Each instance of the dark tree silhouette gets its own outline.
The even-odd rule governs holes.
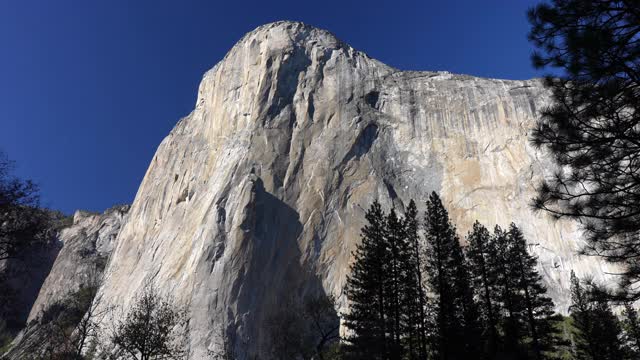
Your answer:
[[[314,346],[312,336],[307,330],[307,326],[299,299],[291,297],[282,301],[282,305],[268,320],[268,328],[270,351],[271,358],[275,360],[310,360],[314,353]]]
[[[39,207],[39,193],[38,188],[33,182],[13,176],[14,163],[8,159],[4,153],[0,151],[0,298],[0,348],[24,326],[24,318],[17,309],[22,307],[20,303],[20,291],[10,280],[9,276],[10,272],[15,280],[15,270],[23,274],[30,271],[20,263],[28,258],[30,264],[37,264],[49,261],[43,254],[43,249],[53,249],[53,237],[60,218],[62,214],[45,210]],[[48,245],[52,248],[44,247]]]
[[[455,228],[450,221],[448,214],[437,194],[433,192],[427,202],[424,225],[425,231],[427,256],[426,261],[429,278],[430,291],[435,298],[435,340],[433,345],[435,357],[439,359],[465,359],[476,355],[476,342],[479,336],[477,324],[472,318],[477,316],[464,257]]]
[[[497,353],[499,339],[498,332],[498,327],[500,314],[496,291],[497,273],[493,266],[491,257],[495,255],[495,251],[492,251],[493,244],[491,235],[485,227],[476,221],[473,226],[467,237],[467,246],[466,250],[472,276],[472,282],[477,295],[482,320],[483,338],[486,342],[485,346],[485,350],[487,358],[494,358]]]
[[[389,257],[389,253],[386,242],[386,219],[380,205],[376,200],[366,214],[367,225],[363,227],[361,236],[362,241],[357,247],[354,253],[354,262],[344,290],[349,302],[350,312],[344,315],[344,324],[351,333],[345,339],[346,344],[345,349],[348,359],[387,359],[389,348],[387,332],[388,303],[384,285],[387,275],[386,271]]]
[[[554,105],[544,111],[532,135],[532,144],[550,151],[560,168],[554,177],[542,183],[533,202],[534,208],[546,210],[558,217],[578,218],[583,222],[588,243],[583,252],[603,256],[607,261],[623,264],[626,288],[640,280],[640,34],[640,2],[624,0],[553,0],[551,4],[543,3],[529,11],[529,19],[532,26],[529,38],[538,50],[533,56],[534,66],[559,69],[560,76],[547,76],[545,84],[552,90]]]
[[[37,186],[29,180],[22,180],[11,175],[14,164],[0,151],[0,260],[23,257],[28,249],[49,240],[48,229],[50,231],[49,214],[39,208],[39,191]]]
[[[571,276],[571,294],[572,304],[569,310],[572,318],[575,330],[574,339],[576,343],[574,357],[578,359],[595,360],[614,360],[625,359],[621,341],[621,328],[618,320],[612,311],[606,297],[602,296],[602,292],[596,290],[595,286],[589,280],[584,287],[572,271]]]
[[[628,349],[630,357],[635,358],[640,357],[640,320],[638,317],[638,310],[631,304],[627,303],[624,307],[624,310],[622,314],[622,326],[624,334],[625,344]]]
[[[406,238],[406,258],[402,261],[404,274],[403,283],[404,294],[402,294],[403,304],[406,314],[403,331],[406,335],[405,344],[409,359],[427,359],[427,333],[426,296],[423,287],[423,262],[421,258],[423,252],[418,232],[418,212],[415,202],[411,200],[406,210],[404,222],[404,230]]]
[[[389,250],[386,275],[384,280],[388,306],[387,318],[388,318],[386,327],[389,334],[389,345],[388,350],[390,359],[399,359],[403,358],[403,347],[400,339],[404,337],[403,325],[405,322],[405,307],[403,306],[402,295],[406,293],[405,285],[406,267],[408,251],[408,243],[406,240],[403,221],[399,219],[394,209],[391,209],[387,217],[385,236],[386,244]]]
[[[324,360],[327,358],[326,353],[332,351],[331,347],[336,345],[340,338],[339,332],[340,324],[338,316],[334,297],[321,294],[322,295],[306,297],[304,305],[304,315],[305,319],[311,328],[310,332],[313,334],[315,355],[319,360]]]
[[[332,352],[338,344],[339,337],[339,321],[334,298],[323,293],[315,296],[306,296],[303,303],[295,298],[288,299],[269,319],[269,330],[271,354],[275,359],[290,360],[303,359],[301,360],[316,359],[322,360],[330,358]]]
[[[542,277],[536,270],[537,258],[529,254],[526,241],[520,229],[512,223],[508,232],[510,246],[509,257],[511,261],[512,269],[509,273],[513,276],[521,295],[522,307],[521,317],[527,331],[526,338],[520,340],[521,343],[525,343],[529,349],[530,357],[537,360],[546,359],[553,353],[559,340],[559,335],[557,331],[557,323],[561,321],[561,317],[554,315],[554,305],[551,299],[545,295],[547,291],[542,282]]]
[[[185,357],[185,334],[181,333],[186,326],[187,320],[185,311],[177,307],[168,300],[160,296],[152,285],[147,285],[141,295],[136,301],[123,319],[117,321],[111,335],[111,341],[128,359],[141,360],[164,359],[179,359]]]
[[[524,357],[520,341],[525,333],[522,322],[521,316],[523,309],[523,304],[522,297],[519,290],[519,280],[517,275],[513,271],[513,261],[510,257],[511,246],[509,237],[507,232],[496,226],[494,232],[492,241],[493,245],[490,247],[489,266],[497,271],[495,289],[497,296],[501,322],[500,327],[502,331],[500,352],[500,356],[509,359],[522,358]]]
[[[57,359],[79,360],[84,359],[86,354],[100,342],[99,335],[99,324],[104,318],[107,311],[100,308],[101,300],[96,297],[100,282],[92,282],[74,291],[70,292],[62,298],[52,304],[40,314],[34,322],[29,324],[22,339],[23,345],[27,352],[42,358]]]
[[[474,298],[472,285],[467,262],[462,249],[456,235],[457,246],[452,246],[451,261],[450,265],[453,269],[453,286],[455,293],[455,305],[459,309],[461,317],[460,317],[463,333],[458,345],[463,347],[462,358],[466,358],[480,354],[482,349],[482,332],[478,319],[480,315],[477,304]]]

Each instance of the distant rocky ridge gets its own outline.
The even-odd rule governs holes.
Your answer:
[[[278,22],[259,27],[243,37],[201,81],[194,112],[183,118],[161,143],[149,167],[130,210],[95,218],[80,216],[68,236],[86,245],[81,229],[87,229],[87,239],[95,239],[95,252],[106,254],[113,245],[100,294],[105,306],[130,304],[143,285],[150,283],[189,309],[190,359],[205,359],[216,346],[214,330],[222,325],[237,340],[236,351],[243,358],[266,352],[266,322],[285,296],[324,292],[335,295],[344,307],[342,289],[367,207],[377,198],[385,208],[402,210],[411,198],[421,203],[432,190],[439,192],[463,236],[476,219],[491,228],[495,223],[505,227],[512,221],[521,227],[540,263],[540,270],[559,311],[567,312],[569,271],[606,281],[607,265],[596,258],[579,258],[576,253],[581,238],[576,223],[552,220],[545,214],[532,213],[528,206],[536,183],[555,169],[552,160],[529,145],[528,134],[541,108],[549,105],[549,94],[538,80],[518,81],[487,79],[441,72],[399,71],[349,47],[330,33],[298,22]],[[86,268],[74,266],[80,252],[70,241],[62,250],[32,310],[30,319],[67,286],[81,281]]]

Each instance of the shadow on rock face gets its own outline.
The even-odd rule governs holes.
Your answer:
[[[258,178],[255,184],[255,225],[252,238],[253,244],[250,267],[245,277],[243,288],[247,291],[240,291],[238,299],[238,309],[244,312],[255,312],[255,338],[259,339],[257,348],[262,356],[269,353],[271,334],[270,321],[284,311],[283,307],[294,305],[301,306],[306,296],[326,296],[320,280],[312,268],[301,262],[302,254],[298,243],[298,239],[303,229],[297,211],[281,200],[267,191],[262,184],[262,180]]]
[[[241,191],[250,193],[242,211],[242,219],[228,219],[234,222],[235,229],[226,235],[225,255],[223,267],[237,269],[233,271],[223,270],[222,274],[209,276],[222,276],[221,282],[230,284],[228,293],[218,295],[228,298],[229,308],[216,308],[220,300],[215,300],[207,306],[212,310],[210,317],[213,324],[225,324],[224,333],[232,342],[239,360],[256,356],[263,358],[271,352],[271,320],[293,304],[302,308],[305,297],[326,297],[322,284],[313,267],[302,260],[302,254],[298,241],[303,229],[298,212],[286,203],[265,189],[262,179],[254,175],[250,175],[250,183]],[[337,314],[333,317],[337,325]],[[210,261],[217,257],[209,257]]]
[[[24,259],[13,259],[5,260],[0,266],[0,284],[6,277],[6,288],[0,289],[0,305],[8,315],[4,320],[9,329],[14,330],[22,328],[26,323],[30,310],[37,298],[41,288],[47,277],[61,248],[59,244],[52,242],[47,244],[35,247],[29,250]]]

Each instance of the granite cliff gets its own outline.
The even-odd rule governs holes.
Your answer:
[[[71,225],[59,231],[57,235],[58,250],[53,258],[51,267],[38,288],[37,298],[29,303],[30,307],[26,317],[26,326],[16,338],[5,356],[11,359],[32,359],[41,349],[41,344],[47,341],[51,336],[46,327],[41,325],[41,315],[57,302],[64,302],[67,296],[83,287],[92,286],[99,284],[115,242],[117,234],[129,208],[128,204],[110,208],[101,214],[82,211],[75,211]]]
[[[554,220],[543,214],[531,212],[528,205],[536,183],[554,170],[549,158],[529,145],[528,134],[540,110],[549,103],[549,95],[539,80],[518,81],[487,79],[441,72],[399,71],[351,48],[328,32],[298,22],[278,22],[259,27],[242,38],[217,65],[203,76],[194,110],[180,121],[160,145],[116,238],[100,294],[106,305],[128,305],[147,282],[189,309],[190,359],[203,359],[214,346],[214,330],[221,325],[238,340],[235,345],[242,356],[264,352],[266,320],[284,296],[323,292],[340,297],[354,247],[358,243],[365,210],[375,198],[386,208],[402,209],[411,198],[421,203],[432,190],[439,192],[463,236],[476,219],[490,227],[496,224],[506,227],[512,221],[521,226],[540,262],[540,270],[559,310],[566,312],[569,271],[603,280],[606,265],[594,258],[579,258],[575,252],[581,243],[578,224]],[[40,295],[46,294],[48,285],[62,280],[48,279]]]

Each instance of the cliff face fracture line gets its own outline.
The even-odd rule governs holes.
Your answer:
[[[439,72],[400,71],[371,58],[335,38],[331,33],[296,22],[280,22],[262,26],[243,37],[215,67],[204,75],[193,112],[180,121],[159,146],[117,237],[99,294],[107,305],[130,304],[147,281],[189,309],[190,358],[202,360],[213,347],[216,329],[224,325],[229,333],[237,334],[237,347],[244,355],[264,351],[266,320],[287,296],[300,296],[321,291],[340,297],[366,209],[376,198],[387,208],[402,209],[413,198],[420,203],[433,190],[439,192],[463,236],[476,219],[490,227],[496,224],[506,227],[512,221],[521,226],[534,253],[539,256],[541,272],[560,311],[566,311],[569,272],[573,268],[578,275],[592,274],[600,280],[606,265],[593,258],[578,258],[576,252],[581,237],[576,224],[532,213],[528,205],[538,181],[553,171],[552,161],[529,145],[528,134],[540,109],[549,104],[549,95],[539,80],[521,81],[494,80]]]

